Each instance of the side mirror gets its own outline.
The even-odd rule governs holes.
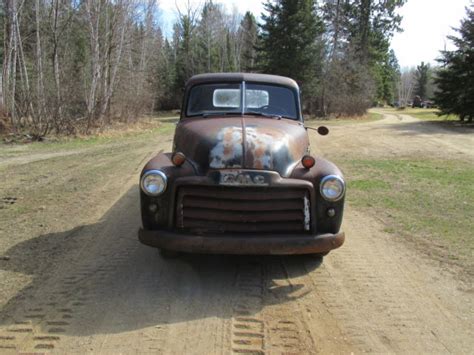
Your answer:
[[[329,133],[329,129],[325,126],[320,126],[317,128],[309,127],[305,126],[305,129],[308,129],[316,131],[321,135],[325,136],[326,135]]]
[[[329,129],[325,126],[320,126],[317,128],[317,132],[321,135],[324,136],[328,134],[329,133]]]

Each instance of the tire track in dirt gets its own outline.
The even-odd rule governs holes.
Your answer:
[[[109,274],[115,271],[117,267],[125,261],[132,250],[128,249],[123,250],[117,254],[103,254],[103,262],[96,266],[71,265],[70,273],[58,280],[48,280],[45,289],[41,289],[35,294],[28,295],[23,297],[18,311],[2,322],[4,324],[13,324],[13,326],[1,326],[0,331],[0,348],[5,347],[19,351],[25,352],[49,349],[55,349],[61,339],[62,334],[66,333],[77,315],[91,300],[97,298],[98,285],[102,284],[107,279]],[[22,336],[11,336],[13,332]]]
[[[315,285],[310,275],[320,272],[323,267],[323,258],[309,255],[305,256],[286,257],[281,261],[288,279],[294,289],[291,305],[294,308],[288,311],[295,315],[300,322],[300,330],[308,335],[309,341],[306,342],[311,346],[311,352],[316,353],[350,353],[357,348],[344,335],[344,330],[343,326],[334,315],[328,309],[319,290]]]
[[[270,353],[299,353],[312,354],[316,353],[316,346],[314,342],[304,318],[305,309],[301,307],[299,300],[312,291],[306,285],[293,282],[285,265],[285,261],[289,257],[279,257],[270,261],[267,265],[267,301],[268,305],[263,312],[269,325],[268,328],[269,347]]]
[[[84,351],[85,344],[91,349],[98,353],[131,352],[163,352],[168,328],[164,322],[135,334],[123,336],[117,336],[117,330],[109,330],[115,328],[126,328],[127,324],[122,323],[127,319],[131,327],[136,321],[134,311],[136,307],[141,307],[135,295],[137,291],[149,295],[156,293],[154,301],[158,304],[163,304],[163,295],[156,292],[163,284],[156,275],[145,273],[141,274],[136,272],[135,264],[140,253],[140,245],[133,238],[118,245],[114,245],[111,255],[104,255],[104,259],[109,260],[98,269],[102,274],[87,285],[87,289],[91,290],[89,302],[85,305],[84,309],[78,316],[70,332],[74,336],[63,344],[61,350],[68,353],[72,349],[78,352]],[[146,305],[150,304],[148,299],[141,300]]]
[[[240,354],[265,354],[265,323],[258,312],[262,309],[263,300],[264,282],[263,265],[255,261],[247,263],[239,263],[237,267],[237,273],[235,283],[237,298],[233,307],[231,347],[233,353]]]
[[[284,264],[282,257],[261,257],[248,259],[244,258],[238,262],[235,286],[237,298],[234,302],[231,326],[231,347],[233,353],[241,354],[316,353],[316,348],[303,316],[304,311],[296,300],[311,291],[302,284],[293,285]]]

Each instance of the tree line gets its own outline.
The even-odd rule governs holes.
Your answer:
[[[389,48],[391,36],[399,29],[401,18],[395,12],[406,0],[267,0],[264,5],[264,12],[259,20],[251,13],[240,14],[235,11],[230,12],[221,4],[208,0],[200,7],[177,8],[177,18],[171,34],[165,36],[159,22],[160,9],[155,0],[3,0],[0,10],[0,29],[3,41],[0,57],[2,68],[0,92],[0,126],[13,130],[27,130],[37,138],[49,133],[71,134],[90,131],[116,120],[130,121],[155,111],[175,109],[180,106],[185,82],[192,75],[205,72],[262,72],[292,77],[301,85],[304,112],[319,116],[363,114],[371,105],[393,102],[397,94],[397,83],[400,71],[395,55]]]

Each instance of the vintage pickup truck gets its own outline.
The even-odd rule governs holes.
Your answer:
[[[340,170],[332,163],[322,158],[311,156],[307,129],[304,125],[300,104],[299,86],[291,79],[275,75],[235,73],[198,74],[187,81],[180,119],[176,127],[172,152],[159,154],[146,164],[140,176],[140,197],[143,228],[139,229],[139,241],[165,251],[234,254],[315,254],[324,255],[343,244],[345,236],[340,230],[343,214],[345,183]],[[328,129],[320,126],[319,133],[326,134]]]

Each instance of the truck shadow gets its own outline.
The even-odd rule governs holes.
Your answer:
[[[311,283],[302,281],[306,274],[321,266],[322,259],[311,256],[261,256],[183,255],[176,259],[163,259],[156,250],[139,244],[136,234],[140,223],[137,186],[132,186],[107,212],[98,223],[80,226],[65,232],[42,235],[16,244],[4,254],[10,257],[0,261],[0,270],[28,275],[32,279],[30,283],[7,302],[0,312],[0,331],[22,324],[33,324],[33,333],[57,333],[78,336],[88,336],[96,334],[113,334],[150,327],[165,326],[188,321],[213,317],[229,319],[235,316],[253,316],[272,304],[290,303],[313,292]]]

